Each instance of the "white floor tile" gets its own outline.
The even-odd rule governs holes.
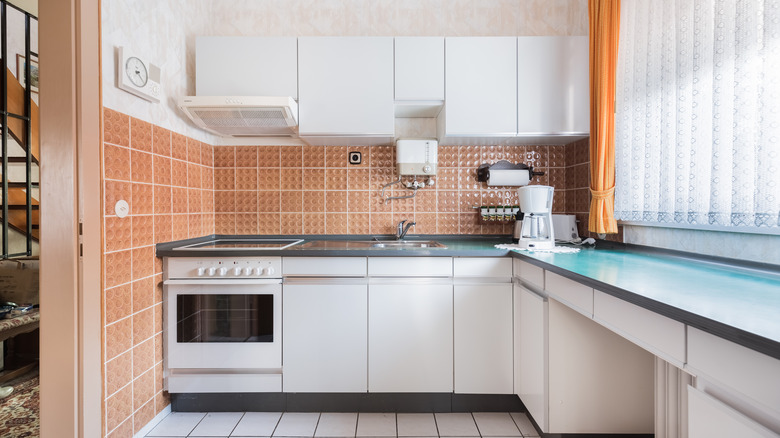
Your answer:
[[[433,414],[425,413],[409,413],[405,414],[399,413],[397,417],[398,437],[439,437]]]
[[[522,436],[509,413],[497,412],[490,412],[486,413],[472,413],[482,437],[513,437]]]
[[[439,435],[443,437],[472,437],[479,436],[479,432],[471,413],[435,413],[436,423]]]
[[[528,417],[526,413],[510,413],[517,426],[520,430],[524,437],[538,437],[539,434],[534,427],[531,421]]]
[[[315,433],[315,437],[355,437],[356,432],[358,413],[321,413],[319,421]]]
[[[205,416],[205,413],[173,412],[167,416],[146,435],[149,437],[187,437],[192,431]]]
[[[272,436],[282,415],[282,412],[246,412],[232,433],[230,437],[268,437]]]
[[[190,434],[193,437],[228,437],[242,418],[243,413],[235,412],[217,412],[215,413],[208,413],[200,422]]]
[[[286,412],[282,416],[280,421],[273,435],[275,437],[313,437],[320,415],[319,413],[295,413]]]
[[[357,436],[360,437],[397,437],[396,422],[396,414],[392,413],[360,413],[358,417]]]

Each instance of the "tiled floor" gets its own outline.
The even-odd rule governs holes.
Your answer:
[[[525,413],[397,413],[267,413],[263,412],[229,413],[195,413],[173,412],[162,420],[147,436],[156,438],[195,437],[225,438],[230,437],[347,437],[459,437],[468,438],[475,437],[507,438],[514,437],[539,437]]]

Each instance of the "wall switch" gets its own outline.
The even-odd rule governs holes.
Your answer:
[[[362,162],[362,154],[361,152],[353,151],[354,152],[349,152],[349,163],[355,165],[363,163]]]

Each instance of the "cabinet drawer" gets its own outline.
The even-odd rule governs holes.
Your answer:
[[[519,259],[513,259],[514,276],[519,278],[527,283],[537,287],[541,290],[544,289],[544,269]]]
[[[367,262],[365,257],[284,257],[282,260],[282,270],[284,276],[301,276],[324,277],[365,277],[367,272]]]
[[[395,277],[451,277],[453,270],[453,263],[451,257],[372,257],[368,259],[368,276]]]
[[[707,377],[731,389],[739,392],[758,402],[773,411],[776,415],[780,415],[780,361],[771,357],[702,331],[689,326],[687,330],[687,360],[689,369],[700,377]]]
[[[453,258],[454,276],[457,277],[512,277],[512,259],[504,257],[467,257],[465,258]]]
[[[755,438],[760,437],[777,438],[778,435],[732,408],[707,394],[688,385],[688,437],[693,438],[726,437]]]
[[[645,349],[678,367],[682,368],[685,362],[685,328],[684,324],[622,300],[599,291],[594,291],[593,316],[594,320]]]
[[[549,271],[545,271],[545,290],[554,298],[577,311],[590,318],[593,316],[593,289],[587,286],[553,273]]]

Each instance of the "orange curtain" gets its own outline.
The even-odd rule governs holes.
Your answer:
[[[588,0],[589,22],[590,124],[590,178],[591,200],[588,230],[597,233],[617,233],[617,226],[614,214],[615,160],[614,133],[614,115],[616,72],[618,48],[620,13],[620,0]]]

